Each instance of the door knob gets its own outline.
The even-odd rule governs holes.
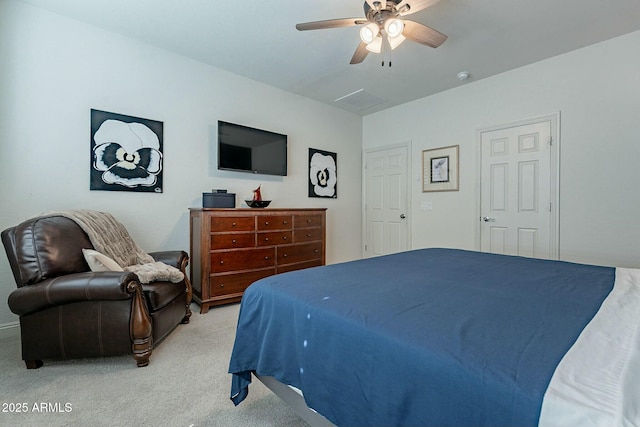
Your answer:
[[[485,222],[495,222],[495,218],[491,217],[490,217],[484,216],[486,217],[482,217],[482,220]]]
[[[405,214],[401,214],[400,217],[401,219],[405,219],[406,218]]]

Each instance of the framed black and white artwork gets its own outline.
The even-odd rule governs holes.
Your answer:
[[[317,149],[309,148],[309,170],[308,193],[308,197],[333,198],[337,198],[337,154],[330,152]]]
[[[444,147],[435,149],[425,150],[422,151],[423,174],[423,192],[452,191],[459,191],[459,159],[458,161],[459,145],[454,146]]]
[[[149,192],[161,193],[163,181],[163,122],[97,110],[91,108],[91,153],[90,190]]]

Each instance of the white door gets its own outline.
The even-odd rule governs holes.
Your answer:
[[[487,252],[550,259],[557,259],[557,192],[555,187],[557,180],[557,141],[553,139],[557,128],[557,121],[552,116],[545,119],[481,132],[480,139],[481,148],[480,205],[480,251]]]
[[[404,145],[395,147],[366,152],[365,167],[365,237],[364,256],[369,257],[383,255],[408,250],[410,246],[410,235],[408,215],[408,182],[409,172],[408,155],[409,147]]]

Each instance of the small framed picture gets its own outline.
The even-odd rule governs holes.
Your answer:
[[[459,177],[459,161],[458,159],[459,145],[454,146],[444,147],[435,149],[425,150],[422,151],[423,173],[423,192],[450,191],[459,191],[458,181]]]

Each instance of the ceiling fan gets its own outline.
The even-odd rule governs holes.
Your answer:
[[[359,64],[365,59],[369,52],[380,53],[388,46],[392,51],[406,39],[435,48],[439,46],[446,40],[447,36],[432,28],[416,22],[401,18],[407,15],[420,11],[438,2],[440,0],[365,0],[364,9],[365,18],[346,18],[317,21],[297,24],[296,28],[301,31],[356,26],[361,25],[360,36],[361,40],[350,62],[352,64]]]

